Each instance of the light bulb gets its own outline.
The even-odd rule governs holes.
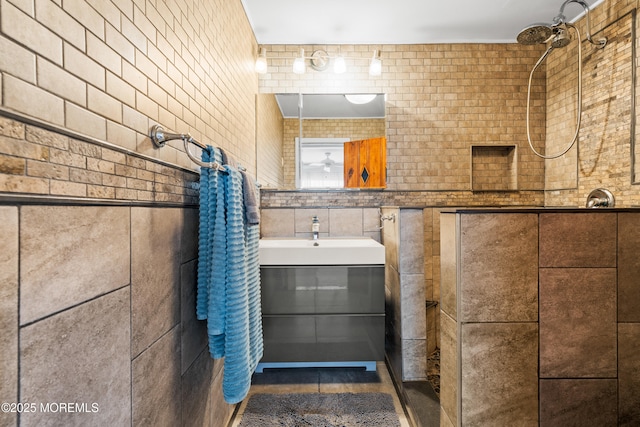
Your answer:
[[[267,71],[268,67],[265,48],[260,48],[260,52],[259,55],[256,60],[255,65],[255,71],[260,74],[265,74]]]
[[[334,73],[339,74],[343,74],[346,70],[346,65],[344,57],[340,56],[337,56],[334,61]]]
[[[369,74],[372,76],[380,76],[381,74],[382,68],[382,64],[378,54],[378,50],[374,50],[374,53],[370,63]]]
[[[297,74],[304,74],[306,70],[305,60],[304,55],[304,49],[300,49],[300,56],[294,60],[293,67],[293,72]]]

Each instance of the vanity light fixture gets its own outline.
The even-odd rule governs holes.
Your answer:
[[[374,50],[374,53],[370,63],[369,71],[369,75],[374,76],[380,76],[382,71],[382,65],[380,57],[380,53],[378,50]]]
[[[323,50],[316,50],[309,56],[305,56],[305,50],[300,48],[300,54],[294,58],[292,71],[297,74],[305,74],[307,67],[307,59],[312,69],[322,72],[328,69],[330,61],[333,61],[333,70],[335,74],[342,74],[346,72],[346,62],[345,58],[340,52],[335,56],[331,56]],[[255,71],[259,74],[265,74],[268,70],[268,60],[266,48],[259,46],[259,53],[255,63]],[[370,63],[369,72],[370,76],[377,76],[381,75],[382,67],[380,56],[380,51],[375,49]],[[291,57],[287,58],[278,55],[278,59],[292,59]],[[358,57],[354,59],[362,59]]]
[[[255,71],[259,74],[265,74],[267,71],[268,66],[267,62],[266,53],[266,49],[263,47],[261,47],[255,64]]]
[[[292,71],[297,74],[304,74],[306,70],[306,67],[304,53],[304,49],[300,49],[300,57],[298,57],[294,60],[293,67]]]

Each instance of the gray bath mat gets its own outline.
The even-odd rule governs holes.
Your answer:
[[[384,393],[339,393],[335,394],[315,393],[303,394],[255,394],[250,397],[241,420],[240,427],[300,427],[399,427],[400,423],[395,412],[392,395]]]

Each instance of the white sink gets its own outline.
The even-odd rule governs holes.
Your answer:
[[[370,238],[325,238],[315,241],[308,239],[284,238],[264,238],[259,241],[259,257],[261,265],[358,265],[385,264],[385,249],[383,245]]]

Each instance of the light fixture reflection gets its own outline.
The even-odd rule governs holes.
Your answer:
[[[297,74],[304,74],[306,70],[305,60],[304,55],[304,49],[300,49],[300,57],[299,57],[294,60],[293,67],[293,72]]]
[[[260,49],[259,55],[256,60],[255,67],[255,71],[260,74],[265,74],[267,71],[268,67],[266,55],[266,49],[262,47]]]
[[[370,76],[380,76],[381,74],[382,69],[382,65],[380,57],[379,52],[378,50],[374,50],[374,53],[370,63],[369,72]]]
[[[372,101],[376,98],[377,94],[344,94],[345,97],[350,103],[359,105],[368,103]]]

